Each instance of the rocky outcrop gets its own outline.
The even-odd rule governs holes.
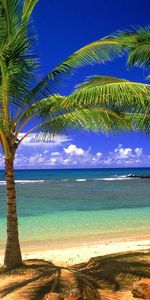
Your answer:
[[[130,174],[126,176],[129,178],[133,178],[146,179],[150,179],[150,174]]]
[[[134,297],[138,298],[145,299],[149,300],[150,298],[150,279],[145,278],[145,279],[140,280],[134,283],[132,290],[132,293]]]

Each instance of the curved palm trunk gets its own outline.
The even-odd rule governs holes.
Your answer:
[[[5,267],[10,268],[12,268],[18,266],[22,264],[22,260],[19,241],[18,228],[18,223],[16,205],[16,193],[14,177],[14,155],[12,155],[12,157],[8,159],[5,159],[6,182],[7,196],[7,238],[5,254],[4,263]]]

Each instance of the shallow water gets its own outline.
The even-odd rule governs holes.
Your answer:
[[[150,179],[135,179],[126,177],[127,174],[139,174],[150,173],[150,169],[93,169],[91,170],[44,170],[16,171],[16,180],[18,209],[21,237],[22,241],[31,242],[42,240],[50,240],[48,241],[59,240],[85,238],[87,239],[93,236],[96,238],[115,236],[127,236],[125,235],[139,236],[148,233],[150,226]],[[4,174],[1,170],[0,175],[0,245],[4,244],[6,228],[5,205],[5,187]]]

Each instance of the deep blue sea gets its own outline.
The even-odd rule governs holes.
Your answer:
[[[127,178],[127,174],[150,174],[150,168],[142,169],[88,169],[50,170],[17,170],[15,173],[17,193],[17,202],[20,230],[20,234],[22,242],[48,241],[50,242],[75,240],[74,241],[85,239],[84,241],[94,238],[98,240],[106,238],[127,237],[131,236],[132,238],[149,235],[150,223],[150,179],[143,179]],[[4,171],[0,171],[0,246],[4,245],[6,233],[5,184],[5,176]]]

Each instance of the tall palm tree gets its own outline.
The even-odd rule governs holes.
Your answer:
[[[141,84],[133,83],[118,79],[106,77],[92,78],[89,82],[77,87],[77,90],[67,97],[62,96],[54,93],[55,87],[67,74],[72,74],[76,68],[97,62],[102,63],[113,58],[114,56],[122,54],[122,50],[118,43],[112,39],[106,40],[100,40],[90,44],[77,51],[38,82],[36,77],[39,64],[34,52],[34,45],[36,38],[32,28],[31,14],[38,0],[0,0],[0,143],[3,149],[5,164],[7,199],[7,238],[5,254],[4,265],[9,268],[16,267],[22,263],[21,253],[18,232],[18,223],[16,205],[16,193],[14,175],[14,161],[16,152],[20,144],[25,138],[29,134],[34,131],[38,134],[41,139],[49,138],[53,135],[64,131],[69,127],[75,128],[82,127],[88,130],[98,130],[109,131],[118,129],[131,128],[129,121],[128,114],[121,111],[125,108],[128,112],[129,103],[142,102],[150,87]],[[27,124],[29,129],[24,135],[19,135]]]

